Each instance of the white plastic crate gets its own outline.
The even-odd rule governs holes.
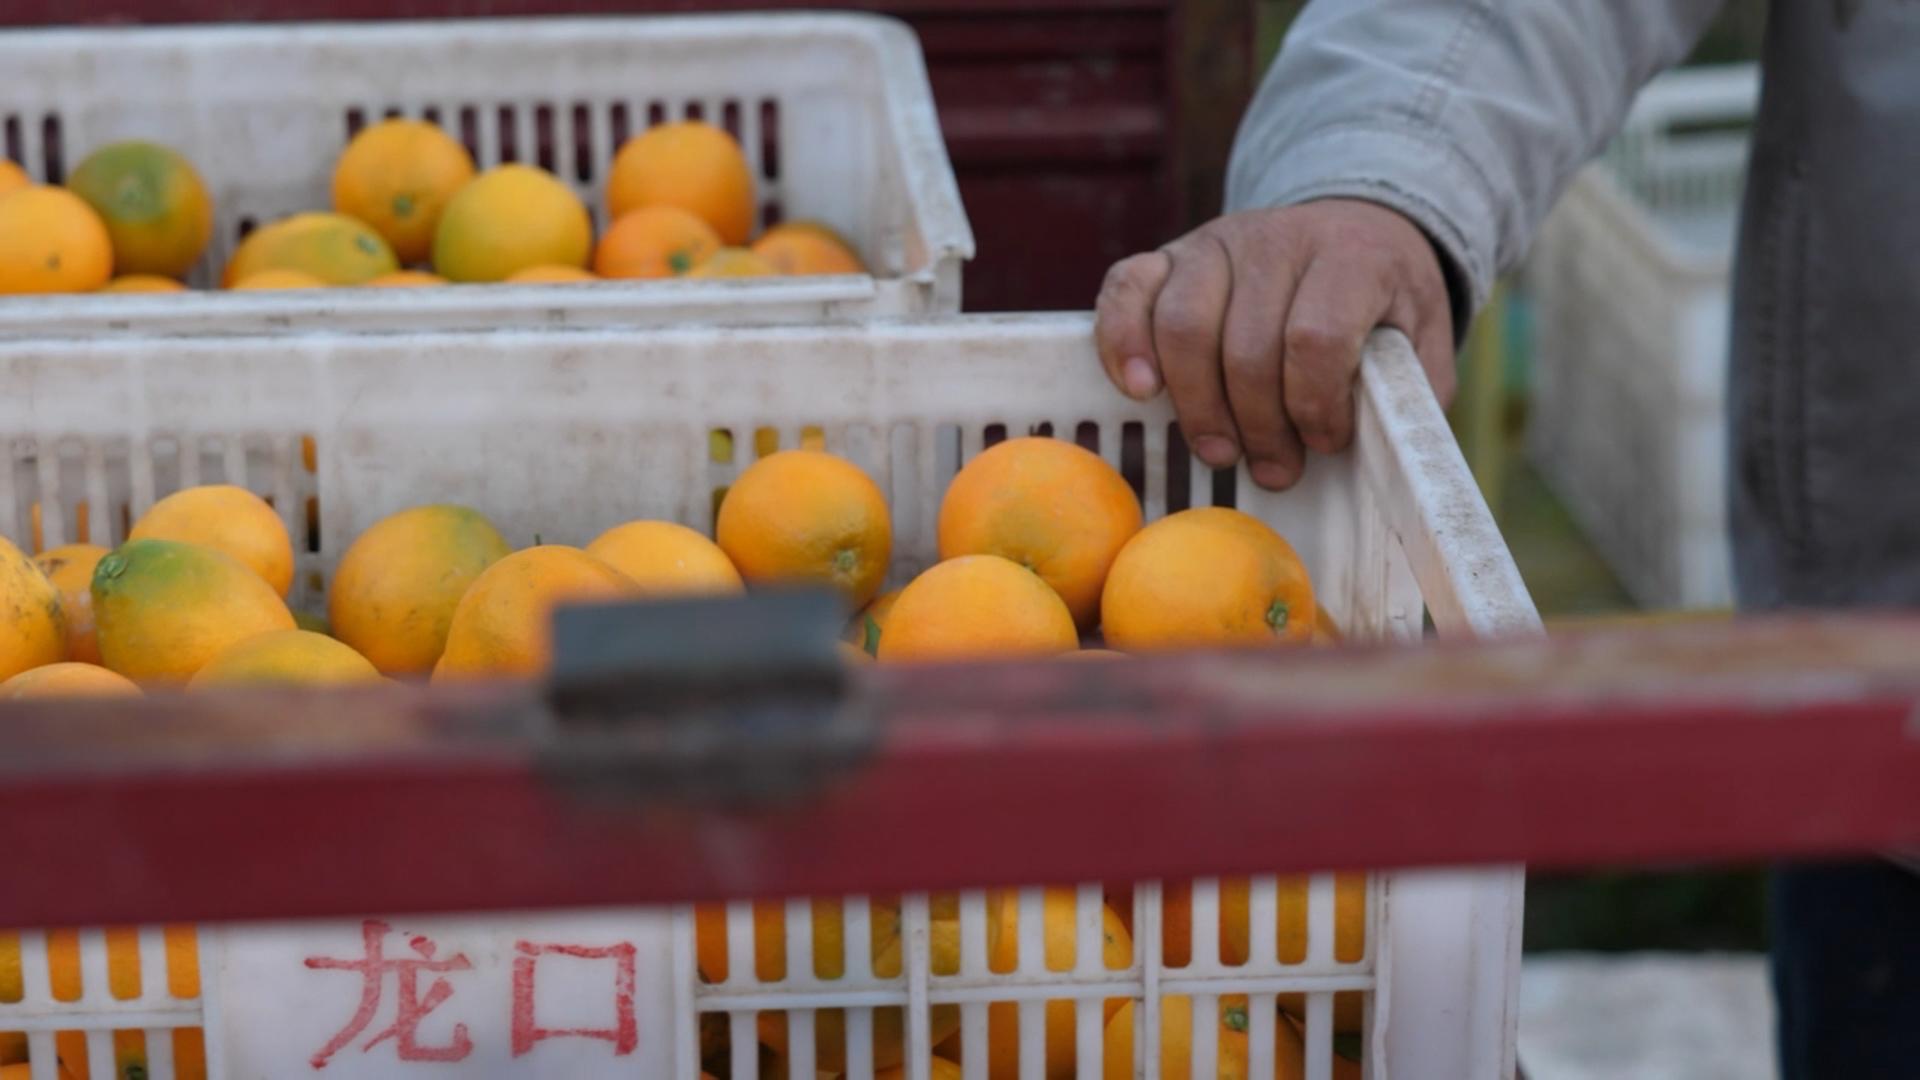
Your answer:
[[[102,28],[0,32],[0,150],[41,180],[58,179],[95,147],[138,137],[176,147],[197,165],[208,184],[217,217],[213,241],[191,279],[199,287],[212,283],[245,230],[297,211],[330,208],[331,169],[353,130],[387,115],[431,118],[468,144],[481,168],[513,159],[548,167],[583,196],[600,232],[605,226],[606,173],[622,139],[662,120],[698,116],[736,130],[753,170],[763,214],[825,221],[858,247],[874,275],[779,279],[738,290],[725,281],[408,290],[402,298],[371,289],[300,293],[0,298],[0,335],[246,331],[293,327],[453,329],[651,321],[662,317],[769,321],[958,311],[961,267],[974,250],[915,36],[893,19],[860,14],[753,14],[685,17],[523,19],[142,29]]]
[[[1534,317],[1533,372],[1528,428],[1529,453],[1638,603],[1649,608],[1719,608],[1732,602],[1726,514],[1726,378],[1731,254],[1746,162],[1747,133],[1759,94],[1757,70],[1745,65],[1675,72],[1652,82],[1634,105],[1622,134],[1597,163],[1577,176],[1539,233],[1524,269],[1523,287]]]
[[[1236,472],[1217,478],[1172,447],[1169,406],[1129,402],[1111,390],[1095,358],[1086,315],[965,318],[831,327],[661,328],[640,336],[599,330],[161,339],[143,343],[39,339],[0,342],[0,534],[23,541],[32,505],[41,504],[48,545],[69,538],[87,499],[89,540],[113,545],[143,507],[182,484],[228,480],[273,496],[297,535],[311,536],[295,600],[310,603],[346,541],[387,513],[427,501],[460,501],[484,510],[513,542],[584,542],[613,523],[648,515],[708,526],[714,491],[741,467],[710,460],[709,433],[725,429],[748,454],[762,428],[792,447],[808,426],[874,476],[894,507],[897,583],[933,560],[938,500],[955,469],[999,434],[1050,431],[1089,443],[1141,485],[1147,517],[1224,498],[1272,523],[1297,545],[1329,614],[1349,639],[1418,640],[1426,611],[1443,637],[1535,632],[1536,614],[1404,337],[1377,334],[1362,365],[1356,448],[1315,462],[1292,492],[1263,493]],[[876,975],[856,944],[844,978],[755,982],[745,959],[754,936],[745,904],[730,905],[731,979],[710,985],[695,977],[691,910],[392,921],[396,936],[421,932],[473,962],[474,1000],[505,1000],[503,968],[528,925],[638,953],[640,1031],[673,1031],[620,1056],[606,1040],[512,1054],[504,1023],[465,1016],[469,1075],[695,1076],[700,1015],[731,1014],[734,1045],[753,1041],[752,1012],[784,1010],[798,1078],[815,1010],[846,1006],[854,1034],[871,1029],[874,1007],[907,1006],[908,1076],[925,1079],[931,1005],[959,1004],[968,1077],[981,1078],[986,1002],[1076,999],[1080,1076],[1098,1075],[1102,999],[1192,994],[1201,1032],[1224,994],[1251,994],[1254,1076],[1273,1059],[1276,992],[1306,993],[1307,1077],[1331,1076],[1334,991],[1367,993],[1366,1070],[1372,1078],[1512,1075],[1523,875],[1513,868],[1379,875],[1369,889],[1366,955],[1344,963],[1333,956],[1330,877],[1312,880],[1305,962],[1280,964],[1255,930],[1256,960],[1233,967],[1204,954],[1173,970],[1161,965],[1159,886],[1136,888],[1132,963],[1112,972],[1098,966],[1100,885],[1081,885],[1075,914],[1080,962],[1070,973],[1042,969],[1034,891],[1023,892],[1018,972],[988,971],[982,894],[959,897],[960,971],[932,971],[928,896],[904,898],[901,969]],[[101,1061],[112,1029],[204,1025],[213,1076],[309,1075],[314,1052],[354,1014],[355,979],[303,966],[299,957],[359,953],[360,923],[203,929],[204,999],[177,1001],[151,973],[134,1001],[105,996],[100,935],[82,935],[86,992],[79,1002],[53,1002],[44,974],[29,975],[25,1002],[0,1005],[0,1030],[89,1030]],[[385,1012],[326,1068],[356,1076],[411,1075],[388,1054],[395,1040],[360,1046],[389,1020]],[[1218,894],[1201,881],[1192,902],[1198,944],[1212,941]],[[1253,926],[1271,928],[1276,894],[1270,877],[1252,888]],[[788,971],[812,972],[809,934],[788,934]],[[857,898],[847,905],[849,942],[880,910]],[[1213,1041],[1195,1039],[1195,1076],[1212,1074]],[[41,936],[28,934],[24,967],[45,973]],[[1037,1061],[1039,1024],[1026,1023],[1022,1057]],[[309,476],[300,459],[303,437],[315,440],[317,471]],[[753,1055],[741,1053],[733,1076],[756,1076]],[[1157,1074],[1158,1055],[1136,1051],[1144,1076]],[[806,902],[795,902],[788,925],[805,926]],[[561,991],[538,1008],[568,1008]],[[156,1055],[149,1076],[169,1075]]]

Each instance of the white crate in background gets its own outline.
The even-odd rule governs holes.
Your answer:
[[[1726,381],[1731,256],[1746,163],[1749,125],[1758,101],[1758,72],[1752,65],[1678,71],[1654,80],[1636,101],[1623,132],[1597,162],[1577,176],[1538,234],[1521,280],[1533,315],[1533,368],[1527,440],[1530,456],[1637,602],[1648,608],[1715,608],[1732,602],[1727,526]]]
[[[1532,605],[1405,338],[1376,334],[1361,369],[1355,449],[1313,461],[1301,485],[1281,495],[1255,489],[1240,471],[1217,477],[1176,448],[1167,403],[1134,403],[1113,392],[1096,362],[1087,315],[961,318],[816,327],[662,327],[642,335],[602,330],[101,340],[0,341],[0,533],[23,542],[32,506],[41,504],[48,545],[73,538],[81,500],[91,500],[87,539],[110,546],[153,500],[191,481],[234,481],[271,496],[305,546],[294,600],[311,604],[348,539],[390,512],[429,501],[463,502],[488,513],[512,542],[584,543],[609,525],[647,515],[708,527],[714,492],[742,466],[711,461],[709,433],[725,429],[748,456],[763,429],[793,447],[808,427],[875,477],[894,509],[896,583],[934,560],[938,501],[955,469],[1002,433],[1054,432],[1089,444],[1138,482],[1149,519],[1188,503],[1228,501],[1276,526],[1298,547],[1330,616],[1353,639],[1417,641],[1425,612],[1443,637],[1534,632]],[[1074,972],[1045,972],[1034,918],[1022,918],[1020,970],[1005,976],[987,970],[982,894],[959,898],[960,971],[931,970],[928,896],[905,897],[902,970],[874,975],[855,944],[846,978],[756,983],[745,960],[754,936],[746,904],[730,905],[731,979],[713,986],[693,978],[690,911],[632,913],[645,978],[672,978],[673,1015],[641,1018],[674,1039],[644,1041],[646,1062],[608,1056],[594,1074],[693,1078],[698,1016],[786,1010],[796,1054],[809,1038],[808,1010],[847,1006],[856,1033],[871,1023],[873,1007],[909,1006],[909,1046],[927,1050],[929,1005],[962,1003],[962,1046],[979,1047],[988,1000],[1077,999],[1082,1075],[1097,1075],[1101,998],[1192,994],[1202,1027],[1223,993],[1251,993],[1256,1064],[1273,1054],[1272,994],[1307,993],[1308,1077],[1329,1077],[1333,992],[1368,992],[1367,1071],[1373,1078],[1512,1075],[1522,876],[1517,868],[1381,874],[1370,887],[1368,952],[1356,961],[1332,956],[1332,878],[1316,877],[1308,893],[1310,943],[1305,963],[1227,966],[1204,954],[1178,970],[1161,966],[1158,885],[1136,890],[1134,957],[1124,970],[1102,971],[1088,946]],[[205,1025],[216,1077],[230,1054],[255,1065],[261,1052],[289,1054],[286,1075],[309,1075],[310,1045],[261,1046],[261,1003],[307,1002],[325,977],[323,1013],[337,1024],[353,1012],[354,982],[288,963],[265,977],[261,951],[284,939],[259,929],[203,930],[204,1000],[177,1002],[149,975],[142,1000],[111,1000],[91,975],[82,1001],[54,1002],[37,975],[21,1005],[0,1004],[0,1031]],[[1207,881],[1194,890],[1195,942],[1211,942],[1218,894]],[[1097,884],[1079,889],[1078,941],[1098,941]],[[348,1076],[377,1063],[391,1040],[328,1064]],[[811,972],[809,933],[788,934],[788,971]],[[1272,927],[1273,881],[1253,887],[1254,926]],[[351,946],[359,923],[288,928]],[[852,943],[875,909],[858,899],[847,905]],[[471,1039],[497,1049],[502,1031],[471,1022]],[[101,940],[86,936],[87,971],[103,971]],[[1211,1074],[1212,1040],[1197,1038],[1198,1076]],[[45,964],[39,935],[28,935],[25,967]],[[314,439],[316,472],[303,467],[301,444]],[[1036,1024],[1022,1026],[1030,1055],[1040,1051]],[[734,1076],[755,1076],[751,1055],[741,1055]],[[789,925],[805,926],[806,902],[794,903]],[[984,1076],[978,1052],[968,1054],[968,1077]],[[751,1025],[734,1022],[732,1039],[751,1042]],[[474,955],[511,953],[507,937]],[[909,1076],[924,1079],[925,1058],[911,1057]]]
[[[16,157],[36,179],[58,178],[100,145],[135,137],[169,145],[192,159],[208,183],[216,215],[214,241],[190,278],[197,287],[213,284],[245,229],[303,210],[330,209],[331,171],[352,130],[390,114],[432,119],[469,144],[482,168],[510,159],[547,166],[585,199],[599,232],[606,226],[604,182],[619,139],[665,120],[698,115],[736,130],[754,173],[761,211],[826,222],[855,244],[874,274],[734,283],[721,281],[409,290],[403,298],[375,289],[247,295],[211,292],[154,296],[0,297],[0,335],[243,331],[306,326],[379,329],[486,328],[505,325],[612,324],[668,317],[760,321],[957,312],[961,267],[974,248],[914,34],[897,21],[872,15],[791,13],[684,17],[499,19],[364,24],[62,29],[0,32],[0,156]]]

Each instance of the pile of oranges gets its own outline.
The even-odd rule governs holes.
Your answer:
[[[711,536],[675,522],[642,519],[613,526],[582,547],[543,543],[517,550],[482,513],[455,505],[421,505],[384,518],[356,538],[337,562],[324,612],[296,616],[285,600],[295,579],[293,545],[276,509],[250,491],[222,484],[188,488],[162,499],[135,521],[118,550],[74,544],[29,555],[0,538],[0,700],[202,690],[248,684],[344,684],[539,676],[551,663],[550,612],[563,602],[742,593],[760,583],[810,582],[839,591],[850,615],[841,649],[853,662],[918,662],[1047,655],[1108,659],[1169,648],[1299,645],[1325,636],[1307,573],[1288,541],[1254,517],[1225,507],[1184,510],[1147,525],[1132,486],[1100,456],[1060,439],[1026,437],[1000,442],[976,456],[951,481],[938,512],[938,562],[894,592],[881,592],[893,561],[891,510],[880,488],[854,463],[815,448],[768,452],[745,469],[721,499]],[[1047,966],[1070,968],[1077,926],[1072,889],[1048,890],[1044,912]],[[1363,948],[1365,877],[1356,874],[1338,884],[1338,958],[1357,961]],[[783,906],[755,904],[757,974],[778,979],[785,955]],[[1222,883],[1221,956],[1246,960],[1247,885],[1244,879]],[[989,1076],[1014,1076],[1019,1048],[1015,1005],[990,1007]],[[1074,1075],[1073,1006],[1054,1001],[1046,1007],[1048,1076]],[[696,950],[703,978],[727,978],[726,932],[721,908],[697,911]],[[1012,893],[990,896],[989,954],[995,970],[1012,970],[1018,917]],[[1125,967],[1132,955],[1130,894],[1118,889],[1102,908],[1107,964]],[[870,922],[877,971],[898,970],[901,954],[898,902],[876,899]],[[958,902],[950,895],[933,905],[935,972],[958,971]],[[1168,965],[1188,963],[1189,893],[1172,883],[1164,903]],[[1131,1075],[1132,1010],[1118,1001],[1107,1004],[1108,1075]],[[1305,952],[1304,881],[1282,883],[1279,949]],[[904,1022],[897,1008],[874,1016],[875,1065],[896,1070],[904,1063]],[[1170,999],[1163,1018],[1168,1075],[1183,1075],[1191,1024],[1181,999]],[[815,902],[815,964],[844,963],[838,904]],[[1246,1001],[1230,998],[1221,1005],[1221,1060],[1246,1058]],[[844,1016],[828,1009],[817,1014],[820,1069],[835,1071],[845,1059]],[[1300,1002],[1281,1000],[1279,1076],[1298,1076]],[[957,1010],[934,1009],[937,1075],[949,1075],[959,1050]],[[784,1019],[765,1013],[758,1034],[762,1053],[776,1059],[786,1051]],[[1359,1001],[1340,996],[1335,1027],[1357,1030]],[[723,1032],[712,1042],[717,1062],[730,1045]]]
[[[563,283],[603,279],[739,277],[867,272],[850,244],[824,225],[802,221],[777,224],[754,236],[759,209],[751,166],[736,140],[724,129],[696,120],[660,124],[626,141],[613,161],[603,196],[611,224],[596,242],[588,209],[570,187],[545,169],[507,163],[479,173],[467,149],[431,122],[393,118],[355,134],[334,166],[331,205],[266,223],[243,239],[220,275],[223,287],[244,290],[362,286],[416,287],[460,283]],[[215,223],[207,184],[190,161],[167,147],[139,140],[108,145],[89,155],[62,186],[36,186],[20,168],[0,158],[0,293],[176,291],[207,248]]]

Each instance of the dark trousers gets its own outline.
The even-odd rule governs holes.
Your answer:
[[[1884,861],[1797,865],[1776,870],[1771,885],[1771,921],[1773,976],[1778,1012],[1778,1041],[1782,1080],[1920,1080],[1920,875]]]

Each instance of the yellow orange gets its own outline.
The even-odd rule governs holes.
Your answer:
[[[401,263],[417,263],[429,257],[440,216],[453,195],[474,177],[475,165],[465,147],[432,123],[393,117],[365,128],[352,139],[336,163],[331,185],[335,210],[370,224],[390,245]]]
[[[1217,1031],[1215,1076],[1221,1080],[1249,1080],[1250,1026],[1247,998],[1243,995],[1226,995],[1216,1001]],[[1192,1075],[1193,1011],[1191,998],[1170,994],[1161,1001],[1160,1075],[1168,1080],[1188,1080]],[[1104,1034],[1103,1075],[1108,1080],[1129,1080],[1136,1075],[1134,1019],[1138,1004],[1128,1000],[1109,1020]],[[1305,1046],[1298,1031],[1283,1019],[1277,1017],[1274,1026],[1274,1080],[1301,1080],[1305,1074]],[[1337,1055],[1335,1076],[1341,1080],[1352,1074],[1342,1073]]]
[[[1284,538],[1256,518],[1234,509],[1207,506],[1180,512],[1147,526],[1126,543],[1112,563],[1102,595],[1102,632],[1109,644],[1126,651],[1166,648],[1304,643],[1310,639],[1316,620],[1312,586],[1298,556]]]
[[[363,284],[370,287],[395,288],[429,287],[448,285],[448,281],[438,275],[424,271],[408,270],[401,270],[370,279]]]
[[[21,672],[66,659],[68,646],[66,625],[58,588],[37,565],[4,537],[0,537],[0,680],[8,679]]]
[[[751,169],[738,143],[725,130],[703,122],[693,120],[659,125],[628,140],[616,154],[608,180],[607,196],[610,215],[615,219],[640,207],[666,204],[690,211],[709,223],[727,245],[742,245],[748,240],[755,218],[755,195]]]
[[[997,555],[966,555],[934,565],[906,586],[891,611],[876,654],[882,661],[953,660],[1064,653],[1078,648],[1078,636],[1071,613],[1056,593],[1032,571]]]
[[[231,287],[264,271],[291,270],[307,274],[330,286],[357,285],[401,268],[392,249],[382,237],[365,223],[341,214],[308,211],[260,227],[248,235],[237,248],[224,271],[223,283]]]
[[[34,185],[31,177],[18,165],[4,157],[0,157],[0,196]]]
[[[1335,875],[1333,956],[1340,963],[1357,963],[1365,957],[1367,875],[1343,872]],[[1279,876],[1276,883],[1276,957],[1270,958],[1289,965],[1305,962],[1308,952],[1308,877],[1300,875]],[[1218,949],[1223,963],[1236,966],[1248,963],[1250,948],[1250,880],[1245,877],[1221,878],[1218,894]],[[1163,888],[1162,919],[1165,964],[1182,968],[1191,962],[1193,930],[1190,881],[1168,881]],[[1358,992],[1342,992],[1335,996],[1335,1030],[1345,1034],[1360,1030],[1364,1000]],[[1298,994],[1281,994],[1280,1007],[1298,1016],[1304,1016],[1304,999]]]
[[[30,669],[0,682],[0,700],[14,700],[83,697],[121,697],[142,695],[140,689],[130,680],[95,664],[67,661]]]
[[[492,564],[475,579],[454,610],[444,651],[434,670],[434,680],[492,676],[534,675],[545,671],[551,658],[551,618],[554,609],[564,603],[613,600],[634,595],[638,588],[624,574],[578,548],[546,544],[514,553]]]
[[[1021,437],[999,443],[970,460],[955,477],[942,501],[937,526],[941,559],[973,554],[1000,555],[1034,571],[1065,600],[1078,626],[1087,630],[1098,623],[1101,591],[1116,554],[1141,528],[1142,515],[1139,500],[1118,470],[1097,455],[1073,443],[1046,437]]]
[[[515,284],[558,283],[562,284],[590,282],[601,280],[596,274],[580,267],[548,264],[541,264],[518,271],[505,278],[505,282]]]
[[[599,558],[634,580],[641,595],[654,596],[735,594],[745,590],[740,574],[719,546],[697,531],[673,522],[642,519],[610,528],[586,547],[587,553]]]
[[[1052,887],[1044,889],[1042,906],[1043,946],[1041,958],[1026,958],[1024,970],[1071,971],[1077,963],[1077,898],[1072,888]],[[989,970],[1004,974],[1017,969],[1019,915],[1018,892],[1002,889],[989,894],[988,930]],[[988,1007],[988,1076],[1000,1080],[1018,1077],[1019,1037],[1019,1009],[1013,1002],[995,1002]],[[1044,1014],[1046,1052],[1044,1077],[1067,1078],[1074,1076],[1077,1057],[1075,1041],[1075,1007],[1071,1001],[1048,1001]],[[1102,903],[1102,964],[1109,970],[1125,969],[1132,963],[1132,938],[1116,914]],[[1116,998],[1103,1004],[1103,1019],[1111,1019],[1121,1004]]]
[[[0,196],[0,294],[39,294],[96,291],[110,279],[113,265],[112,245],[106,225],[87,203],[65,188],[30,186]]]
[[[392,675],[429,673],[444,651],[454,612],[470,585],[488,568],[512,552],[511,546],[480,512],[456,505],[430,505],[403,510],[379,521],[356,538],[343,555],[328,591],[330,627],[334,636],[357,650],[382,671]]]
[[[766,230],[749,249],[783,275],[867,274],[867,267],[846,241],[824,225],[802,221],[782,222]]]
[[[773,265],[747,249],[729,247],[718,250],[688,273],[686,277],[700,279],[729,278],[748,278],[774,276],[779,274]]]
[[[260,634],[232,644],[212,658],[187,684],[190,690],[235,686],[281,685],[337,685],[381,682],[384,678],[371,663],[347,645],[331,637],[301,628]]]
[[[443,211],[434,235],[432,259],[436,271],[454,282],[499,282],[527,268],[546,265],[586,266],[592,247],[591,223],[586,210],[574,192],[552,174],[531,166],[507,163],[484,172],[454,194]]]
[[[838,979],[846,974],[842,904],[838,899],[820,899],[810,903],[813,938],[814,972],[821,979]],[[870,909],[869,936],[873,974],[883,978],[897,977],[903,970],[903,946],[899,905],[896,900],[875,898]],[[754,905],[755,979],[770,982],[786,978],[784,904],[758,901]],[[701,972],[710,981],[720,981],[726,973],[724,910],[716,905],[696,906],[696,951]],[[959,934],[957,906],[935,902],[929,923],[930,968],[935,974],[950,975],[959,971]],[[906,1048],[904,1011],[898,1008],[875,1009],[872,1020],[873,1066],[882,1070],[904,1062]],[[843,1009],[823,1009],[815,1014],[816,1064],[821,1071],[835,1073],[845,1069],[846,1024]],[[761,1041],[782,1057],[787,1053],[787,1025],[784,1013],[762,1012],[757,1025]],[[938,1043],[958,1029],[960,1012],[955,1005],[935,1006],[930,1013],[931,1042]]]
[[[262,270],[235,281],[229,288],[234,291],[269,291],[319,289],[330,287],[328,282],[303,271],[291,269]]]
[[[66,186],[87,202],[101,218],[110,233],[115,274],[150,274],[177,279],[196,264],[212,236],[213,207],[204,182],[192,164],[177,152],[155,143],[133,140],[111,144],[92,152],[67,179]]]
[[[288,594],[295,574],[290,534],[277,512],[263,498],[239,486],[220,484],[185,488],[158,501],[134,523],[127,539],[162,539],[202,545],[224,552],[254,570],[280,596]]]
[[[893,532],[886,502],[878,487],[857,465],[819,450],[786,450],[761,458],[738,476],[721,505],[716,524],[716,540],[746,580],[814,582],[836,587],[856,610],[877,594],[888,569]]]
[[[98,639],[105,666],[140,683],[183,683],[229,646],[258,634],[296,627],[282,597],[251,568],[216,549],[169,540],[133,539],[98,563],[92,589]]]
[[[99,292],[112,293],[155,293],[187,291],[186,286],[181,282],[172,278],[149,274],[134,274],[114,278],[100,288]]]
[[[690,212],[673,206],[661,205],[638,208],[621,216],[601,239],[594,253],[593,270],[601,278],[658,278],[686,275],[706,262],[722,247],[719,236],[705,221]]]
[[[190,925],[170,925],[163,928],[165,972],[142,976],[137,929],[130,927],[108,927],[103,931],[108,975],[105,991],[114,998],[125,999],[140,995],[144,978],[147,993],[190,999],[200,996],[196,930]],[[78,931],[71,929],[54,929],[47,933],[47,972],[53,999],[64,1002],[78,1001],[83,988]],[[175,1076],[182,1080],[206,1080],[205,1048],[199,1028],[177,1029],[173,1034]],[[18,932],[0,931],[0,1002],[20,1000],[22,986],[22,958]],[[140,1031],[115,1031],[113,1038],[115,1065],[112,1076],[137,1077],[145,1074],[145,1042]],[[77,1031],[58,1032],[55,1046],[62,1078],[91,1075],[85,1038]],[[0,1035],[0,1061],[16,1062],[26,1058],[25,1038],[14,1033]],[[0,1071],[0,1079],[25,1075]]]
[[[69,659],[89,664],[99,664],[100,655],[95,634],[91,595],[91,582],[97,563],[109,553],[107,548],[88,544],[70,544],[44,551],[34,557],[34,562],[58,590],[67,633],[67,655]]]

